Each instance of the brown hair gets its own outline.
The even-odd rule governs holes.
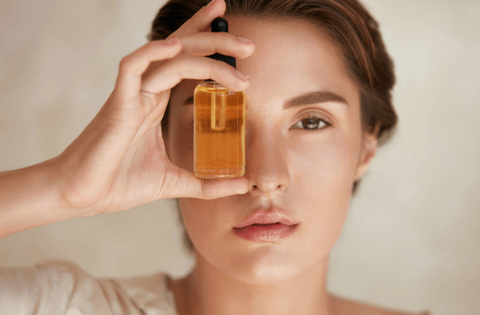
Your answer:
[[[378,24],[360,2],[356,0],[226,0],[226,15],[247,17],[260,19],[265,18],[294,18],[307,20],[327,31],[337,43],[343,54],[352,77],[358,85],[360,92],[362,127],[364,131],[373,132],[378,125],[378,139],[379,145],[384,144],[394,132],[397,122],[397,116],[392,104],[391,91],[395,83],[395,77],[393,69],[393,63],[387,52],[380,33]],[[151,30],[147,38],[151,40],[165,39],[189,19],[204,6],[208,4],[209,0],[169,0],[159,11],[152,23]],[[168,132],[168,118],[170,105],[168,106],[161,124],[163,133]],[[193,253],[194,246],[184,228],[185,245]],[[360,179],[353,184],[352,195],[356,192]],[[183,226],[183,221],[179,211],[180,220]]]

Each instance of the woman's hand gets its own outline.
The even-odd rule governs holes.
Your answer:
[[[209,6],[204,7],[166,40],[160,40],[148,43],[122,59],[114,90],[99,112],[80,135],[58,157],[24,168],[0,173],[0,238],[31,228],[71,218],[124,210],[159,199],[182,197],[190,198],[213,199],[235,194],[242,194],[248,192],[248,183],[245,177],[226,180],[199,179],[190,172],[174,165],[168,158],[163,140],[161,124],[169,99],[171,89],[183,79],[194,79],[201,80],[210,78],[234,90],[245,90],[251,82],[242,78],[234,68],[223,62],[204,57],[216,52],[242,59],[251,55],[255,49],[253,43],[243,42],[234,34],[208,32],[212,20],[224,14],[226,6],[224,0],[213,0]]]
[[[120,63],[119,72],[114,90],[97,115],[80,135],[62,154],[55,158],[54,169],[58,175],[58,193],[64,208],[86,209],[86,215],[124,210],[159,199],[182,197],[209,199],[218,198],[234,194],[242,194],[248,192],[248,184],[245,178],[222,180],[199,179],[190,172],[174,165],[167,156],[162,135],[161,123],[170,95],[170,90],[183,79],[212,79],[234,90],[245,90],[249,85],[249,80],[242,79],[234,68],[225,63],[205,57],[216,52],[242,59],[252,55],[255,45],[240,40],[234,34],[206,32],[214,18],[222,16],[225,10],[224,0],[215,0],[208,6],[204,7],[167,39],[150,42],[123,58]]]

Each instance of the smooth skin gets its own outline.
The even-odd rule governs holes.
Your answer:
[[[341,51],[327,33],[307,21],[292,19],[259,19],[234,16],[225,16],[229,23],[229,33],[253,40],[256,49],[252,55],[237,62],[237,69],[251,77],[251,84],[246,91],[246,173],[249,189],[248,193],[211,200],[192,198],[180,198],[179,203],[184,225],[195,247],[196,266],[186,277],[170,281],[180,315],[237,314],[281,315],[294,314],[328,315],[349,314],[400,314],[360,303],[345,300],[328,294],[326,288],[328,257],[342,230],[350,203],[353,183],[365,174],[377,151],[377,130],[370,134],[361,128],[360,91],[347,70]],[[184,80],[172,90],[168,132],[164,135],[167,153],[173,163],[193,172],[193,104],[189,101],[199,80]],[[279,241],[275,241],[255,242],[238,237],[233,231],[233,227],[260,207],[285,209],[299,226],[295,233]],[[304,105],[283,109],[283,104],[291,98],[315,91],[334,93],[347,103],[332,100],[310,102]],[[223,1],[215,1],[215,7],[222,16],[225,8]],[[317,124],[309,127],[306,117],[318,116]]]
[[[179,315],[236,314],[280,315],[399,314],[335,297],[325,292],[328,256],[341,231],[350,202],[352,183],[365,174],[376,152],[376,133],[368,134],[361,129],[358,89],[345,68],[341,53],[328,35],[303,20],[250,20],[228,16],[230,33],[208,33],[211,21],[225,12],[225,0],[213,0],[167,39],[150,42],[121,59],[115,89],[96,116],[72,144],[57,157],[25,168],[0,173],[0,238],[31,228],[71,218],[125,210],[159,199],[180,198],[181,211],[186,228],[195,246],[196,266],[188,276],[169,282]],[[224,180],[199,179],[193,175],[193,106],[181,104],[192,95],[196,84],[209,77],[233,90],[247,90],[246,173],[242,178]],[[259,206],[284,208],[298,224],[298,232],[278,242],[251,242],[234,235],[232,228]],[[344,98],[347,104],[329,101],[283,110],[282,103],[289,98],[317,90],[330,91]],[[216,52],[237,57],[237,70],[222,62],[205,57]],[[161,123],[169,98],[172,104],[168,134],[162,134]],[[318,132],[309,131],[301,121],[311,114],[318,118]]]

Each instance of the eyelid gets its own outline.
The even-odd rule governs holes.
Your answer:
[[[303,115],[302,115],[301,119],[309,119],[307,118],[318,119],[324,121],[326,124],[331,125],[330,120],[330,119],[326,117],[326,115],[316,112],[309,112],[311,113],[307,113]]]

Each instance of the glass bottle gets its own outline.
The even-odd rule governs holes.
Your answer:
[[[208,79],[198,84],[194,92],[194,173],[196,177],[213,179],[242,177],[245,171],[245,91],[234,91],[210,79]],[[211,24],[212,32],[228,32],[228,24],[225,18],[216,18]],[[208,57],[226,62],[236,68],[235,57],[225,56],[217,53]]]

